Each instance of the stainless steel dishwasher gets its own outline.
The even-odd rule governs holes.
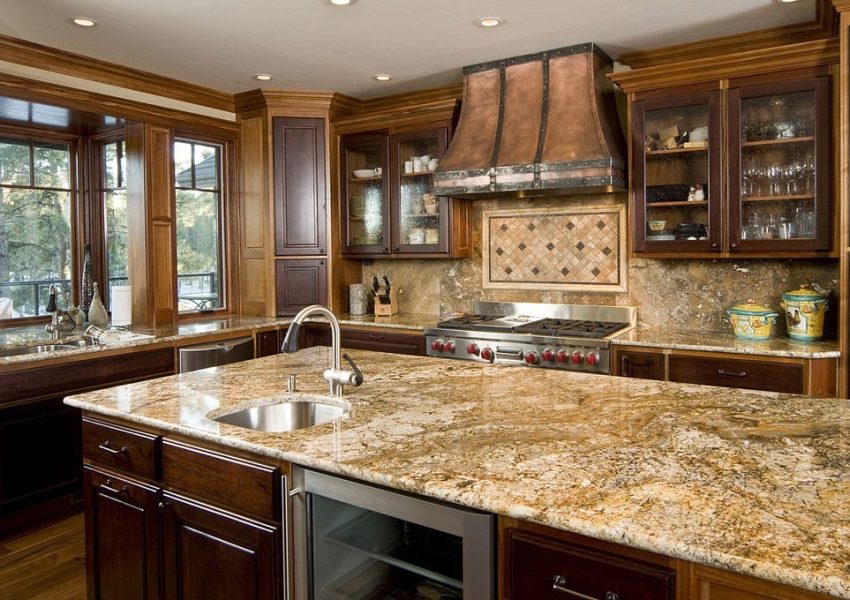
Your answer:
[[[178,352],[179,362],[179,372],[183,373],[211,367],[224,365],[254,358],[254,345],[252,336],[236,338],[196,345],[181,347]]]

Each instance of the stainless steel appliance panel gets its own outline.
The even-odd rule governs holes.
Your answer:
[[[221,341],[182,347],[178,349],[179,372],[184,373],[216,366],[220,366],[254,358],[254,345],[252,337],[241,337]]]

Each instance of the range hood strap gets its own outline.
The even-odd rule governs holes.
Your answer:
[[[498,164],[505,113],[506,83],[506,61],[502,59],[499,63],[499,74],[500,78],[499,89],[499,112],[495,136],[495,141],[491,158],[490,181],[490,187],[491,191],[496,191],[496,183],[495,168]]]
[[[542,109],[540,128],[537,147],[534,162],[537,167],[541,163],[543,154],[547,127],[549,107],[549,89],[550,85],[549,78],[550,67],[549,60],[550,57],[549,52],[543,52],[543,83],[542,102],[541,111]],[[539,169],[535,169],[535,181],[539,181]]]

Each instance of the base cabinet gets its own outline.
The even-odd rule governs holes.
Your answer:
[[[161,433],[88,415],[83,418],[86,437],[103,441],[84,445],[88,600],[233,600],[282,600],[284,585],[283,511],[280,489],[281,475],[290,471],[288,466],[174,440]],[[124,457],[123,462],[106,463],[104,447]]]
[[[163,496],[163,512],[164,599],[169,600],[230,600],[236,598],[247,600],[273,600],[281,597],[279,586],[280,577],[276,575],[281,537],[280,528],[210,506],[179,495],[165,492]]]

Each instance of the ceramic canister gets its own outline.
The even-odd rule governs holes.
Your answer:
[[[793,339],[808,341],[820,340],[823,336],[824,320],[828,304],[826,296],[814,290],[809,285],[801,285],[799,289],[784,293],[780,304],[785,312],[788,334]]]
[[[751,299],[745,303],[736,305],[726,310],[730,318],[736,337],[749,340],[765,340],[769,338],[779,314],[763,305],[757,304]]]
[[[352,315],[363,315],[369,313],[369,299],[370,295],[368,285],[360,283],[358,284],[350,284],[350,306],[349,310]]]

